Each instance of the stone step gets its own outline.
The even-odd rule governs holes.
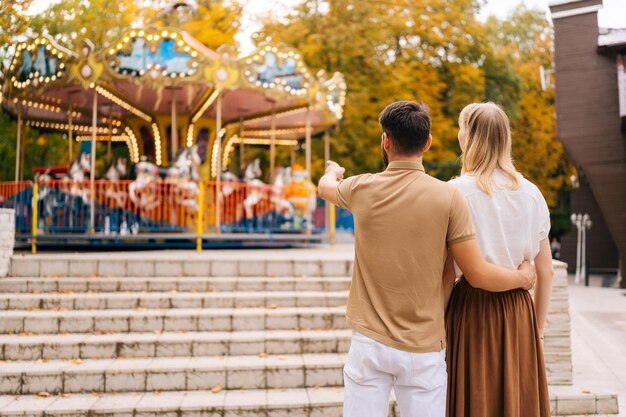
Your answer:
[[[329,354],[275,355],[262,354],[258,355],[230,356],[111,359],[64,360],[44,361],[18,361],[4,363],[0,369],[0,394],[36,394],[40,392],[59,393],[102,392],[130,392],[208,390],[218,385],[226,389],[260,389],[322,387],[339,386],[343,383],[343,365],[346,354]]]
[[[135,332],[191,331],[198,332],[209,331],[278,330],[313,329],[346,329],[345,307],[286,307],[284,308],[257,308],[163,309],[145,310],[141,309],[125,310],[36,311],[10,310],[0,311],[0,334],[6,333],[11,334],[27,333],[38,334],[63,333],[118,332],[122,333]]]
[[[17,293],[86,292],[144,291],[149,292],[178,291],[178,292],[203,291],[341,291],[348,290],[351,282],[350,277],[218,277],[211,278],[201,277],[64,277],[30,277],[18,278],[12,277],[0,279],[0,293]]]
[[[303,389],[257,390],[222,390],[216,393],[203,391],[165,392],[158,393],[74,394],[68,397],[58,396],[41,397],[35,396],[0,396],[0,408],[2,416],[59,417],[90,417],[97,416],[120,417],[264,417],[341,417],[343,392],[342,388],[308,388]],[[400,416],[391,403],[389,417]]]
[[[307,255],[307,259],[300,259],[298,251],[284,252],[280,255],[267,254],[262,252],[243,255],[235,252],[196,253],[169,251],[165,253],[152,252],[148,254],[137,252],[89,254],[84,253],[74,254],[14,255],[11,259],[10,277],[52,277],[67,276],[80,277],[103,276],[143,276],[147,277],[160,276],[197,276],[201,277],[240,276],[346,276],[351,275],[353,254],[349,252],[339,252],[332,254]]]
[[[62,417],[90,417],[94,416],[125,417],[131,416],[136,417],[215,417],[338,417],[342,416],[343,389],[338,387],[319,387],[314,388],[259,390],[213,390],[219,392],[195,391],[134,393],[76,394],[69,396],[0,396],[0,409],[3,416]],[[573,417],[594,415],[598,417],[617,417],[617,397],[598,394],[579,394],[572,396],[561,395],[557,392],[550,392],[551,416],[561,416],[566,415]],[[392,392],[389,417],[400,417],[399,409],[394,402]],[[586,412],[594,409],[593,413]]]
[[[131,309],[139,308],[150,309],[207,308],[220,308],[275,307],[332,307],[345,305],[347,301],[348,291],[333,292],[315,291],[256,291],[254,292],[162,292],[140,293],[133,292],[123,293],[79,293],[65,294],[61,293],[51,294],[0,294],[0,310],[52,310],[56,309],[73,310]]]
[[[271,354],[344,353],[349,350],[351,330],[344,330],[301,330],[248,331],[234,332],[194,332],[184,333],[176,332],[154,333],[74,334],[58,335],[54,334],[42,335],[0,335],[0,360],[11,361],[70,359],[74,358],[87,359],[140,358],[186,356],[190,357],[203,356],[252,355],[263,353]]]

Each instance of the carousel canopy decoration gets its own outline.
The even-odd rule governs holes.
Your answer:
[[[127,76],[138,78],[143,77],[153,80],[163,77],[173,79],[179,78],[184,79],[199,73],[199,66],[205,61],[215,57],[213,53],[202,45],[174,29],[158,29],[154,28],[145,30],[131,30],[126,32],[118,43],[105,50],[103,55],[108,62],[108,66],[116,75]]]
[[[12,72],[11,81],[14,88],[23,89],[31,85],[36,88],[56,81],[62,77],[67,70],[66,60],[70,57],[76,57],[76,54],[61,46],[48,36],[43,35],[34,39],[30,42],[22,42],[16,46],[16,52],[9,67],[10,74]]]
[[[245,79],[252,84],[265,90],[274,89],[296,96],[304,96],[311,83],[311,77],[303,62],[299,53],[295,50],[269,45],[265,45],[256,53],[244,60],[246,66],[244,71]]]

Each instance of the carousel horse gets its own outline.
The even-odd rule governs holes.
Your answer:
[[[160,203],[160,199],[157,190],[156,182],[161,180],[159,168],[153,163],[149,161],[146,156],[142,156],[139,163],[137,163],[135,167],[136,179],[129,184],[128,190],[130,199],[133,204],[141,209],[150,210],[156,208]]]
[[[105,178],[110,182],[106,184],[106,191],[105,195],[109,201],[114,201],[117,208],[123,208],[125,204],[127,196],[126,190],[117,183],[116,182],[127,177],[127,159],[122,157],[113,159],[107,168],[105,174]]]
[[[246,167],[244,175],[244,182],[246,183],[247,193],[246,197],[243,203],[247,220],[254,218],[254,207],[265,197],[263,190],[265,183],[258,179],[262,174],[262,171],[260,167],[260,160],[257,158]]]
[[[190,209],[194,212],[197,210],[197,206],[198,184],[200,180],[198,168],[202,162],[197,149],[197,145],[185,148],[179,153],[172,167],[168,168],[166,172],[166,180],[175,183],[179,193],[178,197],[182,205]]]
[[[115,159],[109,164],[105,173],[105,178],[110,181],[118,181],[125,178],[127,174],[127,159],[119,157]]]
[[[91,155],[86,153],[81,153],[75,161],[70,165],[69,176],[64,178],[67,181],[71,181],[70,194],[73,197],[81,198],[85,204],[89,203],[88,191],[89,187],[85,183],[89,178],[91,167]]]
[[[291,167],[283,168],[282,167],[277,169],[274,180],[272,184],[271,195],[271,202],[275,212],[277,212],[283,219],[288,221],[292,219],[294,214],[294,207],[292,203],[285,198],[284,191],[285,187],[290,184],[292,180]]]

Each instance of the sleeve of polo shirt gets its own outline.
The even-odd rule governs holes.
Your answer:
[[[459,190],[455,188],[451,201],[451,205],[449,211],[449,217],[447,234],[447,238],[446,238],[448,246],[475,238],[475,230],[474,228],[470,209],[465,198]]]
[[[343,180],[338,184],[336,193],[337,205],[340,207],[351,211],[351,202],[353,187],[354,182],[356,177],[352,176]]]

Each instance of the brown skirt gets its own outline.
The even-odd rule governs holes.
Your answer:
[[[550,417],[549,396],[541,341],[538,333],[532,298],[527,290],[516,290],[501,292],[489,292],[473,287],[463,277],[454,287],[446,313],[448,388],[447,417]]]

